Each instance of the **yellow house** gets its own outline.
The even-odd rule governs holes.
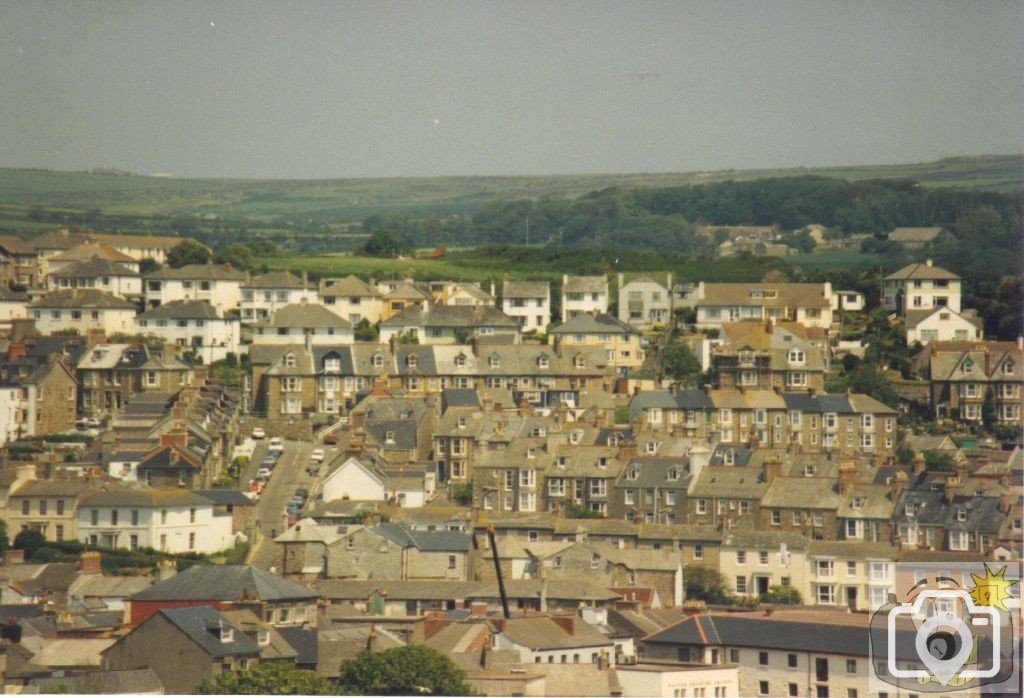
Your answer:
[[[629,325],[608,314],[581,314],[552,329],[550,333],[561,347],[599,347],[605,351],[610,366],[618,368],[637,368],[643,365],[644,357],[640,333]]]

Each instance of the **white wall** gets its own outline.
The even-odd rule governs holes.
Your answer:
[[[291,304],[296,304],[304,302],[320,304],[319,295],[315,289],[275,289],[254,287],[241,289],[241,321],[246,322],[252,322],[266,319],[279,309]]]
[[[148,308],[180,300],[198,299],[207,301],[222,313],[239,308],[241,303],[241,280],[217,281],[183,280],[177,279],[144,279],[145,301]],[[150,287],[155,283],[159,283],[160,287],[157,291]]]
[[[75,329],[79,335],[86,335],[89,330],[101,329],[108,335],[116,333],[133,333],[135,329],[134,319],[135,313],[129,309],[84,309],[80,310],[35,308],[32,312],[36,322],[36,328],[42,335],[51,334],[62,330]]]
[[[332,501],[346,498],[359,501],[384,501],[386,494],[383,484],[373,476],[354,458],[350,458],[324,480],[322,491],[324,501]]]
[[[264,345],[283,344],[303,344],[306,340],[306,333],[304,328],[287,328],[286,334],[278,334],[278,328],[272,327],[258,327],[253,332],[252,343]],[[309,335],[312,345],[327,345],[350,344],[354,342],[354,333],[352,329],[339,327],[313,327],[313,333]]]
[[[78,512],[78,536],[80,541],[88,543],[95,534],[99,545],[110,544],[115,547],[130,548],[131,535],[136,535],[138,547],[151,547],[173,553],[191,552],[212,553],[230,548],[234,543],[231,516],[213,516],[213,506],[200,504],[187,506],[150,507],[136,506],[112,507],[108,506],[94,507],[87,504],[80,505]],[[116,508],[118,512],[117,524],[111,524],[111,511]],[[138,524],[132,525],[132,510],[138,511]],[[98,523],[94,525],[92,521],[92,511],[97,510]],[[195,508],[195,522],[191,521],[190,510]],[[194,547],[190,547],[190,538],[194,534]],[[163,511],[167,511],[166,520],[162,516]]]
[[[174,343],[181,347],[197,349],[205,364],[222,359],[230,352],[238,352],[240,340],[240,322],[234,319],[183,319],[187,326],[181,327],[178,320],[169,319],[165,320],[136,320],[136,331],[141,334],[152,334],[170,343]],[[200,338],[200,344],[196,345],[194,341],[196,337]]]

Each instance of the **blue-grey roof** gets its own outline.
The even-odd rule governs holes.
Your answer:
[[[729,465],[742,466],[747,466],[753,453],[752,449],[746,446],[737,444],[716,444],[709,461],[709,465],[726,465],[725,458],[726,452],[731,451],[733,455],[733,462]]]
[[[464,553],[468,551],[471,539],[469,534],[456,531],[429,531],[411,530],[395,523],[384,523],[374,527],[375,532],[404,547],[414,547],[421,551],[428,552],[459,552]]]
[[[259,646],[239,629],[231,624],[223,615],[210,606],[186,606],[186,607],[160,609],[160,613],[212,657],[222,657],[244,655],[258,656],[260,652]],[[231,640],[221,640],[221,628],[231,629]]]
[[[481,403],[478,395],[475,389],[455,388],[446,388],[442,393],[442,405],[444,410],[450,407],[480,407]]]
[[[846,395],[818,395],[817,398],[821,413],[851,413],[855,411]]]
[[[397,367],[400,374],[426,374],[430,375],[438,373],[438,367],[434,352],[432,347],[423,345],[403,345],[398,348],[397,353]],[[411,353],[416,355],[416,367],[409,367],[408,362],[408,357]]]
[[[821,412],[816,397],[804,392],[800,393],[783,393],[782,397],[785,403],[787,410],[797,410],[807,413]]]
[[[318,658],[318,651],[317,630],[313,628],[283,626],[275,629],[297,653],[296,664],[300,665],[316,665]]]
[[[317,598],[317,594],[312,590],[250,565],[195,565],[132,596],[130,600],[197,601],[233,601],[245,595],[254,595],[258,599],[265,601],[308,600]]]

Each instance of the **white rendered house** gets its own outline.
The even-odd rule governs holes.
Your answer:
[[[226,318],[210,303],[200,300],[171,302],[149,310],[136,317],[136,329],[139,334],[151,334],[177,346],[195,352],[205,364],[224,359],[228,353],[238,353],[240,339],[240,323],[237,317]]]

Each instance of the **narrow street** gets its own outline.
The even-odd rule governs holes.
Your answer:
[[[257,533],[248,557],[248,562],[263,569],[280,566],[277,547],[272,541],[272,535],[282,533],[287,527],[287,516],[285,508],[298,486],[303,486],[311,490],[315,478],[306,472],[310,454],[316,446],[308,441],[286,441],[284,450],[256,506]],[[262,440],[257,446],[241,480],[244,484],[254,477],[267,450],[267,440]],[[330,459],[330,449],[325,448]]]

